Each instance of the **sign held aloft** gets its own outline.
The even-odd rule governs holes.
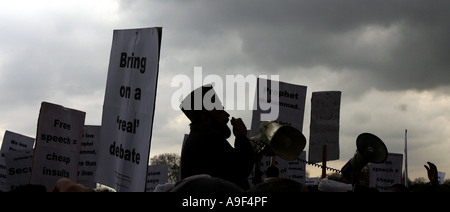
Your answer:
[[[162,29],[161,27],[119,30],[114,30],[106,87],[100,134],[100,140],[97,153],[97,168],[95,178],[98,182],[111,187],[119,191],[145,191],[145,186],[147,175],[147,170],[151,139],[157,86]]]
[[[42,102],[38,122],[38,126],[36,138],[36,145],[33,156],[33,163],[30,184],[41,184],[46,186],[47,190],[51,190],[59,178],[68,178],[77,183],[77,175],[81,144],[86,113],[81,111],[46,102]]]
[[[325,144],[327,147],[326,156],[327,160],[335,160],[339,159],[339,129],[340,115],[341,91],[324,91],[322,92],[313,92],[311,102],[311,116],[310,131],[309,158],[309,162],[315,163],[319,162],[323,162],[323,151]]]

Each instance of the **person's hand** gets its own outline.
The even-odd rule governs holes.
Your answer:
[[[247,129],[241,118],[234,119],[236,118],[232,117],[231,122],[232,127],[233,125],[233,133],[235,137],[242,136],[248,137],[247,136]]]
[[[437,185],[439,184],[438,179],[438,171],[436,165],[430,162],[428,162],[426,163],[430,166],[429,167],[426,165],[423,166],[426,168],[428,176],[429,179],[432,184],[433,185]]]

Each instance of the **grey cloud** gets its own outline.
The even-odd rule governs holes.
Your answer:
[[[396,102],[391,106],[384,94],[376,97],[377,101],[368,101],[372,90],[403,90],[407,89],[426,90],[433,89],[446,98],[450,93],[450,67],[448,57],[449,37],[448,19],[449,1],[432,1],[424,3],[418,0],[398,1],[327,1],[271,1],[267,0],[251,1],[234,0],[226,1],[190,1],[168,0],[162,1],[121,1],[115,13],[101,17],[79,8],[67,11],[37,13],[37,17],[14,20],[8,17],[0,25],[4,33],[0,33],[0,88],[3,114],[19,114],[21,108],[15,105],[25,105],[33,111],[20,117],[20,122],[27,122],[28,134],[33,134],[40,102],[49,98],[60,100],[61,105],[69,102],[73,105],[78,101],[95,101],[86,117],[92,117],[91,112],[96,112],[96,118],[101,115],[102,91],[105,87],[113,29],[120,29],[159,26],[163,27],[160,67],[152,150],[167,145],[180,145],[182,136],[189,127],[180,117],[180,122],[173,122],[182,113],[169,108],[170,98],[176,88],[170,88],[170,79],[177,74],[191,75],[195,66],[203,66],[203,74],[244,74],[279,74],[282,81],[308,86],[308,93],[318,89],[329,88],[343,91],[342,120],[342,154],[348,159],[354,151],[354,139],[362,129],[375,130],[383,137],[401,141],[403,125],[414,123],[414,127],[409,127],[412,133],[428,136],[434,132],[433,126],[423,127],[424,123],[402,121],[401,114],[417,117],[413,113],[416,102],[406,101]],[[387,132],[385,120],[377,118],[387,110],[380,110],[372,115],[369,111],[383,105],[393,111],[390,118],[399,120]],[[233,115],[241,115],[246,120],[252,119],[242,111],[233,111]],[[6,127],[22,125],[10,122],[2,124]],[[411,142],[411,149],[419,148]],[[308,120],[304,119],[306,133]],[[422,122],[430,119],[426,115]]]
[[[28,28],[24,26],[28,23],[24,22],[17,22],[18,27],[7,26],[10,35],[1,41],[2,47],[1,55],[8,55],[7,59],[1,62],[0,66],[2,70],[0,88],[10,91],[11,95],[2,95],[1,97],[3,102],[17,103],[30,102],[39,102],[51,96],[56,92],[63,92],[67,95],[76,94],[87,94],[96,89],[102,89],[105,84],[107,69],[112,29],[107,32],[99,30],[91,31],[92,28],[77,24],[71,25],[71,20],[57,19],[55,16],[55,21],[43,22]],[[76,35],[76,31],[86,31],[84,33]],[[67,25],[63,30],[59,25]],[[78,17],[71,17],[74,19]]]
[[[230,55],[235,61],[234,66],[253,66],[258,70],[275,73],[286,68],[326,66],[335,71],[350,70],[354,72],[366,72],[364,80],[368,86],[383,90],[414,89],[432,89],[450,83],[450,60],[448,60],[448,51],[450,32],[447,22],[449,3],[444,1],[436,1],[424,3],[413,1],[380,2],[368,1],[236,1],[192,1],[188,4],[183,3],[175,5],[173,1],[164,1],[164,3],[145,2],[135,2],[134,13],[139,4],[145,10],[152,8],[158,8],[160,12],[143,14],[138,20],[148,19],[167,27],[167,31],[176,35],[167,35],[166,46],[176,45],[180,49],[195,49],[198,53],[211,51],[211,48],[220,47],[220,39],[232,35],[237,35],[241,44],[240,49],[234,49],[235,53]],[[212,63],[209,57],[206,61],[199,57],[197,62],[219,67],[223,65],[216,61],[228,59],[222,55]],[[223,52],[220,48],[216,48],[216,52]]]

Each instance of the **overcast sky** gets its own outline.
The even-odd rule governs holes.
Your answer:
[[[194,67],[202,66],[204,75],[279,75],[280,81],[307,86],[307,96],[303,132],[309,139],[310,101],[312,91],[342,90],[340,130],[341,159],[328,164],[338,169],[354,155],[356,138],[362,132],[370,132],[381,138],[392,153],[403,153],[404,130],[408,129],[408,162],[410,178],[427,177],[424,165],[428,161],[434,162],[440,170],[450,175],[450,60],[450,2],[445,0],[421,1],[416,0],[400,1],[298,1],[242,0],[220,1],[140,0],[52,1],[16,0],[3,2],[0,11],[0,141],[7,130],[34,137],[41,101],[47,101],[87,112],[85,124],[100,126],[113,29],[163,27],[159,78],[151,150],[151,156],[163,153],[180,153],[183,136],[189,132],[188,121],[181,112],[169,106],[172,95],[178,88],[171,86],[171,79],[180,74],[193,76]],[[251,111],[228,111],[232,116],[241,117],[249,128],[251,123]]]

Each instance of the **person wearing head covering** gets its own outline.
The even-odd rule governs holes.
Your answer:
[[[212,85],[205,85],[191,92],[181,103],[180,108],[190,121],[190,132],[188,137],[183,145],[181,155],[180,166],[181,178],[184,179],[191,176],[205,174],[216,178],[220,178],[233,183],[245,190],[250,188],[248,177],[252,170],[254,161],[253,148],[247,137],[247,128],[241,119],[232,117],[231,124],[233,127],[233,132],[230,129],[227,124],[230,120],[230,116],[224,109],[222,104],[215,93]],[[231,135],[231,131],[234,135],[235,139],[234,148],[227,140]]]

